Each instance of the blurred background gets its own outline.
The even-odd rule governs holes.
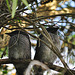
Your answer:
[[[30,6],[30,10],[27,5],[23,5],[25,4],[20,0],[18,0],[17,5],[13,2],[11,1],[13,0],[0,0],[0,59],[4,59],[8,58],[8,44],[10,37],[4,33],[8,33],[17,29],[21,29],[19,28],[21,27],[27,31],[31,34],[33,34],[33,35],[38,37],[40,34],[35,28],[31,22],[29,22],[32,21],[36,24],[36,28],[37,27],[41,30],[40,24],[41,25],[42,25],[46,28],[48,28],[50,26],[59,26],[59,32],[58,34],[60,38],[61,46],[61,53],[64,59],[67,63],[71,69],[75,69],[75,0],[36,0],[38,1],[34,0],[30,0],[30,1],[28,0],[28,5]],[[0,66],[0,75],[16,75],[16,71],[13,65],[14,64],[3,64],[1,65]],[[32,55],[32,59],[34,58],[35,52],[35,48],[37,43],[37,39],[36,39],[31,36],[30,37],[31,42],[32,46],[31,49]],[[59,59],[60,58],[57,58],[54,63],[55,64],[61,66],[63,66]],[[11,13],[13,10],[14,9],[16,10],[15,13],[15,14],[14,18],[11,18]],[[14,4],[16,5],[16,9],[13,6]],[[31,20],[29,21],[28,22],[28,19]]]

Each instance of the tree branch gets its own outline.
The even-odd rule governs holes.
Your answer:
[[[26,59],[28,60],[16,60],[4,59],[0,59],[0,66],[2,64],[6,64],[15,63],[15,64],[28,62],[29,63],[33,60]],[[65,70],[65,68],[58,66],[51,64],[53,63],[47,63],[47,62],[43,64],[47,65],[50,69],[60,72],[61,72]],[[75,74],[75,70],[69,69],[73,74]],[[67,68],[66,75],[69,75],[68,69]]]
[[[38,17],[34,19],[31,20],[33,21],[37,21],[43,19],[45,19],[58,16],[68,16],[75,15],[75,13],[66,13],[64,14],[60,14],[48,16],[44,16]]]

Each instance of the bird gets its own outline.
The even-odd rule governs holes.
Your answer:
[[[8,46],[8,53],[9,59],[14,60],[15,59],[22,60],[27,59],[31,59],[31,44],[29,36],[26,32],[19,30],[15,30],[17,31],[14,31],[10,33],[5,33],[7,34],[11,37],[10,38]],[[19,64],[14,64],[14,65],[16,69],[16,75],[25,75],[23,74],[29,64],[30,63],[17,63]]]
[[[36,60],[40,60],[38,61],[43,62],[54,63],[54,62],[57,57],[55,53],[42,42],[38,40],[37,41],[37,45],[35,50],[36,52],[34,58]],[[61,47],[59,38],[58,33],[59,26],[58,28],[58,26],[55,26],[47,28],[46,29],[51,37],[52,40],[54,44],[59,50],[60,52]],[[50,47],[51,45],[47,39],[41,34],[39,37],[40,39],[44,41],[45,41]],[[39,70],[41,71],[40,68]],[[40,73],[39,75],[41,75]],[[39,73],[39,72],[38,71],[38,73]],[[38,74],[37,73],[37,75],[38,75]]]

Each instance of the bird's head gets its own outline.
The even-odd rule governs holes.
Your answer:
[[[51,33],[56,33],[58,31],[59,27],[57,26],[54,26],[47,28],[47,31]]]
[[[27,36],[29,35],[25,32],[18,30],[8,33],[5,33],[10,36],[11,36],[11,37],[15,35],[20,34]]]

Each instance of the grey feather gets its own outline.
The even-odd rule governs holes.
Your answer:
[[[10,34],[10,39],[8,47],[9,47],[9,59],[13,59],[11,60],[15,59],[22,60],[27,59],[31,59],[31,45],[29,37],[27,33],[20,31],[15,31],[11,33],[8,33],[9,36]],[[15,67],[17,72],[17,75],[23,75],[23,73],[27,67],[29,63],[24,63],[26,64],[19,63],[21,64],[14,64]]]

